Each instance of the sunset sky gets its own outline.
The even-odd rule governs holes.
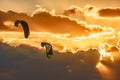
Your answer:
[[[0,80],[120,80],[120,41],[120,0],[0,0]],[[40,46],[42,42],[47,42],[52,45],[53,49],[53,55],[49,60],[46,56],[45,47]],[[21,20],[25,21],[28,25],[30,31],[30,35],[25,39],[24,34],[22,23],[18,24],[18,27],[15,27],[16,20],[21,21]]]

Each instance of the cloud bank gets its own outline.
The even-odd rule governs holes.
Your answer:
[[[19,46],[15,47],[9,46],[9,45],[4,43],[0,43],[0,52],[1,50],[0,57],[1,58],[0,65],[1,63],[0,70],[0,75],[1,79],[5,79],[9,80],[16,79],[20,80],[21,79],[25,80],[26,79],[32,80],[33,79],[39,80],[40,79],[47,79],[51,80],[60,79],[62,80],[67,79],[71,80],[76,78],[77,79],[90,79],[90,80],[94,79],[101,78],[98,72],[96,71],[95,66],[99,60],[99,52],[95,49],[90,49],[86,51],[80,51],[76,54],[68,53],[65,54],[57,52],[59,51],[54,51],[54,54],[51,59],[48,59],[44,53],[44,51],[43,49],[39,49],[34,47],[31,47],[28,45],[23,44]],[[92,75],[96,75],[96,77],[92,77]],[[92,69],[93,73],[91,75],[91,71]],[[84,77],[87,76],[89,77]],[[79,77],[78,75],[79,73]]]
[[[101,25],[97,24],[97,20],[95,24],[94,21],[95,19],[96,21],[96,19],[85,16],[89,14],[88,13],[92,14],[94,10],[94,7],[89,7],[85,8],[87,7],[81,9],[77,7],[72,7],[68,9],[64,11],[63,15],[58,15],[54,13],[56,12],[50,12],[42,8],[39,8],[32,13],[32,16],[30,16],[25,13],[19,13],[12,11],[8,11],[6,12],[0,11],[1,22],[0,25],[0,29],[6,31],[6,30],[11,31],[20,31],[20,29],[18,29],[14,28],[14,21],[20,19],[27,21],[30,27],[30,30],[33,31],[47,32],[56,33],[63,33],[61,34],[67,33],[73,35],[81,35],[79,36],[86,34],[84,35],[88,35],[92,33],[100,32],[104,31],[108,31],[111,29],[107,27],[108,28],[104,27],[107,25]],[[72,13],[72,17],[70,16]],[[90,22],[92,21],[93,19],[93,22]],[[91,25],[92,23],[94,24],[92,25]],[[92,20],[89,20],[90,19]]]

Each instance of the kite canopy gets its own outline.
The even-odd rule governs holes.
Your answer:
[[[45,45],[46,49],[46,53],[48,58],[52,58],[50,57],[54,54],[53,53],[52,45],[46,42],[42,42],[41,45],[43,48]]]
[[[15,25],[17,28],[19,24],[21,24],[24,31],[24,37],[27,38],[28,38],[29,34],[30,34],[29,27],[27,23],[28,22],[26,22],[22,20],[17,20],[15,21]]]

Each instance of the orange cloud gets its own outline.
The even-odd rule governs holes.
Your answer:
[[[80,8],[76,6],[72,6],[69,8],[64,10],[63,15],[71,17],[73,19],[81,20],[85,20],[85,16],[83,10]]]
[[[104,8],[102,9],[101,9],[98,11],[100,16],[105,17],[120,17],[120,8]]]
[[[60,15],[56,15],[43,9],[37,9],[37,10],[33,12],[32,16],[28,16],[27,14],[23,13],[18,13],[13,11],[3,12],[1,10],[0,14],[1,12],[0,16],[3,18],[1,18],[1,22],[0,27],[1,25],[1,30],[10,30],[14,31],[12,30],[18,31],[18,29],[10,28],[12,27],[8,25],[4,25],[5,21],[10,21],[14,22],[16,20],[21,19],[26,21],[27,23],[28,21],[29,26],[31,31],[49,32],[54,33],[68,33],[72,35],[87,35],[91,33],[98,32],[106,31],[107,29],[105,30],[104,28],[97,26],[99,27],[92,25],[90,25],[84,22],[79,22],[68,17]],[[9,27],[6,27],[7,26]]]
[[[101,25],[103,28],[104,26],[113,28],[118,31],[119,29],[120,31],[119,27],[120,23],[118,22],[120,21],[119,14],[119,8],[98,8],[94,6],[88,5],[85,6],[81,8],[82,7],[71,6],[65,10],[63,14],[66,16],[71,17],[69,18],[74,19],[80,21],[82,20],[89,24],[97,25]],[[101,14],[103,15],[100,15]]]

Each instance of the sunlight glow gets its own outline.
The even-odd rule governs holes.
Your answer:
[[[105,80],[115,80],[115,74],[113,70],[99,62],[96,66],[96,67],[103,78]]]
[[[99,50],[101,51],[99,51],[101,55],[100,60],[100,61],[104,58],[106,57],[111,59],[110,60],[114,62],[114,59],[110,52],[106,52],[102,49]]]
[[[31,32],[31,34],[28,39],[24,39],[24,35],[23,37],[24,33],[22,32],[0,32],[0,39],[3,39],[3,42],[5,42],[11,45],[16,44],[16,45],[19,44],[26,44],[31,45],[35,47],[40,48],[40,42],[45,41],[49,42],[53,45],[54,49],[59,51],[62,52],[69,52],[76,53],[79,49],[84,50],[88,49],[89,48],[99,48],[99,46],[101,43],[102,42],[107,41],[109,37],[110,38],[112,37],[111,35],[113,34],[109,33],[108,34],[104,33],[106,34],[103,33],[91,34],[87,36],[82,36],[70,37],[70,34],[54,34],[46,32]],[[111,56],[111,60],[113,60],[113,59],[110,52],[107,52],[101,47],[99,51],[100,53],[103,57],[107,56]]]
[[[14,23],[10,21],[5,21],[3,24],[7,26],[14,26]]]

